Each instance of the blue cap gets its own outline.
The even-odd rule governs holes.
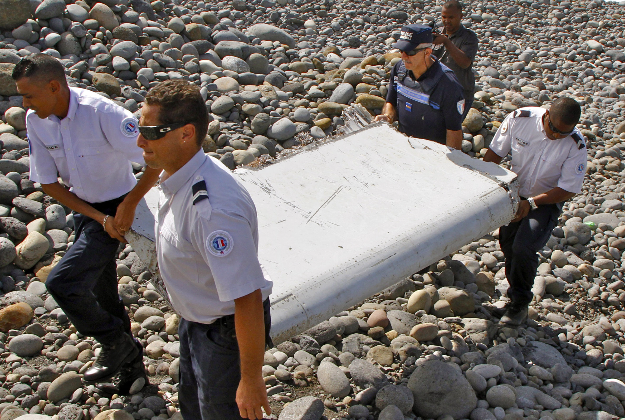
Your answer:
[[[433,39],[432,34],[432,30],[428,25],[412,24],[401,28],[400,38],[393,46],[393,47],[405,52],[413,50],[422,44],[432,44]]]

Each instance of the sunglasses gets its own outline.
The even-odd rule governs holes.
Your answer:
[[[409,56],[414,56],[419,53],[419,52],[424,50],[428,48],[415,48],[415,49],[404,53]]]
[[[157,140],[162,138],[170,132],[182,127],[190,123],[192,123],[190,121],[182,122],[170,124],[154,126],[138,126],[139,131],[144,138],[149,141],[153,140]]]
[[[548,116],[548,125],[550,130],[555,133],[563,136],[567,136],[571,134],[574,130],[573,130],[566,132],[561,131],[556,128],[555,127],[552,123],[550,116]]]

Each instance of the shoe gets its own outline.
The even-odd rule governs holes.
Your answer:
[[[500,323],[505,324],[509,326],[519,326],[523,324],[527,320],[528,316],[528,305],[516,304],[512,303],[507,309],[504,315],[500,318]]]
[[[149,385],[149,383],[143,362],[143,346],[136,340],[134,340],[139,352],[136,358],[122,367],[119,374],[119,381],[117,385],[117,393],[121,395],[131,395],[137,393],[147,385]]]
[[[139,351],[133,339],[128,333],[124,332],[112,343],[102,343],[102,348],[93,366],[88,369],[84,374],[84,381],[91,382],[99,381],[110,378],[116,374],[124,364],[128,363],[135,359],[139,353]]]

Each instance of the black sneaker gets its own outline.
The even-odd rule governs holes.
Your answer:
[[[124,364],[128,363],[135,359],[139,353],[139,351],[132,337],[128,334],[124,332],[112,343],[102,343],[102,348],[93,366],[88,369],[84,375],[84,380],[88,382],[102,381],[110,378],[116,374]]]
[[[119,375],[119,380],[117,386],[117,393],[121,395],[130,395],[138,392],[149,384],[145,369],[143,362],[143,346],[136,340],[134,340],[139,352],[136,358],[130,362],[122,366]]]
[[[510,326],[519,326],[526,322],[528,315],[528,305],[516,304],[512,303],[501,318],[500,323]]]

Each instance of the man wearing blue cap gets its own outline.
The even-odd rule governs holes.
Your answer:
[[[462,87],[452,70],[440,63],[432,54],[432,31],[429,26],[417,24],[402,27],[400,38],[393,46],[401,51],[402,60],[395,65],[391,71],[389,89],[382,113],[376,117],[376,121],[399,122],[399,131],[409,136],[431,140],[461,150],[462,140],[462,123],[465,106]]]

